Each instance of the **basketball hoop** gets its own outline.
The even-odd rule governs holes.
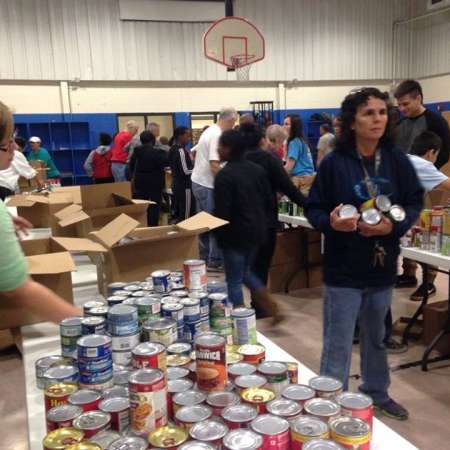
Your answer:
[[[251,66],[251,62],[255,55],[241,54],[239,55],[231,56],[231,60],[232,66],[235,70],[238,81],[249,81],[249,73]]]

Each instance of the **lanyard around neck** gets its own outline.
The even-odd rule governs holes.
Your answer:
[[[370,196],[374,199],[377,195],[377,189],[375,184],[373,183],[365,164],[362,156],[358,151],[358,154],[363,172],[365,177],[364,180],[365,183]],[[378,148],[375,153],[375,176],[378,176],[378,172],[381,164],[381,152]]]

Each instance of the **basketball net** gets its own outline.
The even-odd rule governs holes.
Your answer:
[[[243,55],[236,55],[231,57],[232,66],[236,72],[236,76],[238,81],[249,81],[249,74],[251,66],[249,62],[253,59],[253,55],[241,54]]]

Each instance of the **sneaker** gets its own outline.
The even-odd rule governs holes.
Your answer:
[[[398,420],[407,420],[409,416],[408,411],[402,406],[393,400],[394,399],[389,398],[388,402],[381,404],[374,402],[375,409],[379,411],[384,415],[391,418]]]
[[[416,276],[412,276],[404,274],[403,274],[399,276],[398,275],[395,287],[398,288],[404,288],[415,287],[418,283]]]
[[[424,284],[421,284],[417,290],[412,294],[411,293],[410,300],[412,301],[421,302],[424,298],[426,294],[426,289]],[[431,283],[427,283],[428,293],[428,299],[436,294],[436,289],[435,285]]]
[[[408,348],[408,346],[397,341],[391,337],[388,338],[388,339],[384,341],[385,346],[386,348],[386,352],[390,354],[398,354],[406,352]]]

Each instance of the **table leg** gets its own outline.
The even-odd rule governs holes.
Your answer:
[[[299,266],[292,274],[287,280],[285,286],[285,293],[288,294],[289,292],[289,287],[291,283],[294,279],[298,273],[304,269],[306,270],[306,287],[309,287],[309,264],[308,257],[309,259],[308,250],[308,234],[306,230],[302,230],[302,232],[304,239],[302,239],[302,244],[300,250],[300,262]]]

